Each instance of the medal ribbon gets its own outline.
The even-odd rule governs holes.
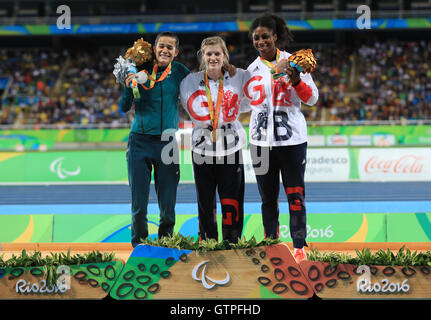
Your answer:
[[[275,68],[277,66],[267,60],[261,57],[260,58],[262,62],[263,63],[271,69]],[[276,56],[276,64],[278,63],[280,55],[280,51],[277,47]]]
[[[159,79],[156,79],[157,75],[158,66],[156,62],[154,62],[152,73],[151,75],[145,70],[143,71],[147,74],[149,81],[150,79],[150,86],[148,87],[142,84],[141,85],[145,90],[149,90],[153,88],[156,82],[160,82],[164,80],[167,76],[169,73],[171,69],[171,63],[170,63],[162,74]]]
[[[220,76],[219,81],[218,93],[217,97],[216,108],[214,111],[214,107],[212,99],[211,94],[207,72],[206,71],[204,75],[205,79],[205,87],[208,104],[210,115],[211,122],[213,130],[216,130],[217,128],[220,113],[220,109],[223,97],[223,75]]]

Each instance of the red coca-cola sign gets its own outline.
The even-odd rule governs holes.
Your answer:
[[[393,159],[382,159],[377,156],[372,156],[365,164],[365,173],[370,174],[376,173],[399,174],[419,174],[423,173],[424,163],[423,164],[424,156],[406,155],[401,156],[401,157]]]

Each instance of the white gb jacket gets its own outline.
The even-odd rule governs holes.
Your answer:
[[[307,130],[305,118],[301,111],[301,102],[310,105],[314,105],[318,99],[318,91],[310,74],[300,73],[301,80],[299,84],[294,88],[289,81],[287,75],[275,80],[270,72],[270,68],[261,61],[260,57],[257,57],[253,63],[247,69],[250,73],[250,79],[245,83],[244,90],[245,95],[248,99],[248,107],[244,107],[244,111],[251,109],[252,113],[250,118],[249,137],[251,144],[261,146],[284,146],[301,144],[307,141]],[[280,51],[280,59],[287,59],[291,54],[284,51]]]
[[[211,127],[211,123],[205,87],[204,71],[189,74],[181,83],[180,88],[180,96],[181,104],[189,115],[194,125],[192,136],[192,151],[205,156],[226,156],[234,153],[239,150],[247,143],[247,139],[245,131],[238,119],[241,111],[241,104],[244,94],[243,87],[245,83],[249,78],[248,71],[238,68],[236,74],[231,78],[227,72],[224,73],[223,86],[223,98],[218,121],[217,140],[214,144],[211,138],[211,131],[207,129]],[[215,110],[218,94],[219,81],[209,79],[209,84],[214,108]]]

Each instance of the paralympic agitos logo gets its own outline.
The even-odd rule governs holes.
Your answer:
[[[81,171],[81,170],[80,166],[72,170],[67,170],[63,168],[63,163],[64,157],[60,157],[56,159],[50,164],[50,171],[57,174],[57,176],[61,179],[65,179],[69,176],[74,176],[78,175]]]
[[[193,269],[192,273],[192,277],[194,280],[201,281],[204,288],[208,289],[212,289],[215,285],[223,286],[230,282],[230,277],[229,273],[226,273],[226,275],[225,279],[221,280],[216,280],[212,278],[205,274],[206,270],[206,265],[209,261],[210,260],[205,260],[196,265]],[[198,270],[203,266],[200,276],[198,276]]]

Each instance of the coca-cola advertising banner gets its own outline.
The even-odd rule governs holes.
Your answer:
[[[431,181],[431,148],[308,148],[307,153],[305,180],[307,182],[337,182],[360,181],[373,181],[377,182],[386,181]],[[244,163],[246,174],[246,182],[251,183],[255,183],[256,181],[248,150],[244,150]]]
[[[360,149],[358,162],[359,176],[360,181],[431,181],[431,148],[366,148]]]

